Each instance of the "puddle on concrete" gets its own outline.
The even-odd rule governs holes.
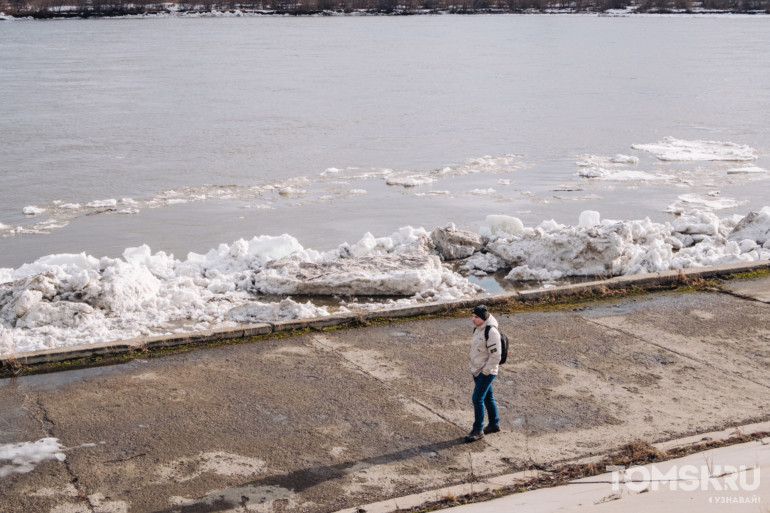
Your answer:
[[[87,380],[92,378],[119,374],[133,371],[147,363],[147,360],[133,360],[130,362],[107,366],[97,367],[44,374],[6,378],[0,380],[0,388],[11,385],[15,386],[24,391],[33,391],[59,389],[61,387]]]

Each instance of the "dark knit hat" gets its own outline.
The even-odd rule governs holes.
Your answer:
[[[484,305],[478,305],[472,310],[472,314],[473,314],[484,320],[487,320],[489,314],[486,306]]]

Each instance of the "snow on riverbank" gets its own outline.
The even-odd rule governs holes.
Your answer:
[[[121,259],[97,258],[84,254],[50,255],[16,269],[0,269],[0,354],[12,354],[55,347],[133,338],[137,336],[206,329],[239,323],[325,316],[332,313],[332,307],[296,301],[289,296],[318,297],[341,296],[354,298],[333,308],[344,312],[428,301],[473,297],[482,290],[440,261],[462,259],[461,271],[473,275],[507,270],[509,281],[550,281],[572,276],[606,277],[770,259],[770,206],[754,213],[720,219],[711,212],[685,213],[670,223],[654,223],[648,219],[628,221],[602,220],[598,212],[584,211],[574,227],[547,220],[533,229],[512,216],[490,215],[479,233],[458,230],[451,226],[428,232],[421,228],[405,227],[388,237],[376,238],[369,233],[353,246],[346,243],[327,253],[305,248],[292,236],[260,237],[223,244],[205,254],[190,253],[183,262],[163,252],[153,254],[148,246],[126,249]],[[381,297],[373,303],[359,303],[356,298]]]
[[[83,253],[50,255],[16,269],[0,269],[0,354],[4,354],[79,344],[133,338],[137,336],[195,330],[244,322],[313,317],[329,315],[329,307],[295,301],[285,296],[310,295],[381,296],[383,304],[394,303],[388,296],[409,297],[411,301],[459,298],[477,294],[480,288],[443,265],[433,249],[429,234],[423,229],[404,228],[389,237],[375,238],[369,234],[354,245],[344,244],[326,253],[304,248],[290,235],[275,237],[264,236],[222,245],[204,255],[192,253],[182,262],[163,252],[153,254],[148,246],[125,249],[122,259],[96,258]]]
[[[487,253],[473,255],[463,266],[464,270],[488,272],[510,268],[507,279],[517,281],[535,280],[546,281],[578,276],[591,277],[608,277],[770,259],[770,206],[744,217],[733,216],[720,220],[714,213],[696,212],[680,216],[671,223],[654,223],[648,219],[631,221],[601,220],[599,213],[587,211],[582,213],[578,226],[565,226],[552,221],[543,222],[537,228],[521,228],[520,224],[496,216],[489,220],[488,232],[498,234],[496,239],[487,245]]]

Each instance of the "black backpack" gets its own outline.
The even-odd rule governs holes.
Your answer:
[[[497,329],[500,335],[501,345],[501,358],[499,364],[504,364],[507,360],[509,349],[509,344],[508,337]],[[486,326],[485,331],[485,340],[489,341],[488,340],[489,336],[489,332],[492,326]]]

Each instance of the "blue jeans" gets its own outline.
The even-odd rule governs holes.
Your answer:
[[[485,406],[488,413],[489,425],[493,426],[499,424],[498,409],[494,397],[492,387],[492,383],[496,376],[492,375],[485,375],[482,373],[474,377],[475,385],[472,397],[475,419],[472,430],[479,431],[483,429],[485,412]]]

